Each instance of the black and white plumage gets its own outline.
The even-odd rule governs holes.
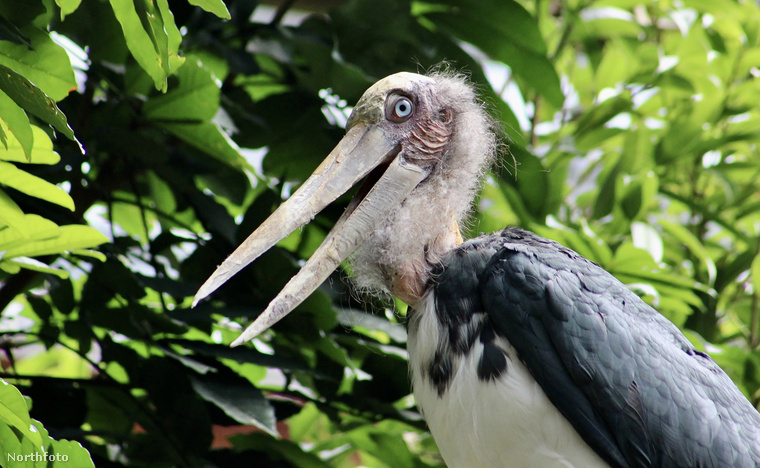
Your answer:
[[[429,297],[411,316],[409,345],[415,393],[447,462],[454,466],[593,466],[602,460],[611,466],[651,467],[760,467],[760,415],[710,357],[694,348],[681,331],[603,269],[561,245],[519,229],[507,229],[499,233],[465,242],[446,256],[431,275]],[[554,444],[528,451],[523,432],[532,425],[523,421],[537,411],[546,411],[543,395],[513,393],[503,407],[494,407],[492,393],[504,392],[507,380],[524,378],[524,369],[600,460],[595,460],[571,445],[577,441],[557,435]],[[468,445],[481,448],[464,455],[456,444],[464,438],[475,439]],[[548,415],[549,421],[540,429],[544,434],[563,425]],[[456,406],[465,405],[470,404],[463,422]],[[441,427],[459,426],[459,431],[437,434]],[[509,405],[533,405],[538,408],[502,409]],[[474,379],[481,395],[460,395],[475,388]],[[506,438],[504,432],[512,429],[516,433]],[[506,415],[515,416],[510,422],[503,421]],[[514,447],[505,447],[514,438]]]
[[[515,228],[462,243],[457,225],[466,217],[482,174],[492,160],[496,145],[490,121],[466,79],[445,74],[424,76],[400,72],[377,82],[358,102],[347,125],[347,135],[307,181],[230,256],[198,291],[196,303],[288,234],[311,220],[314,215],[362,179],[362,187],[319,249],[233,345],[248,341],[281,319],[309,295],[343,261],[352,256],[352,269],[360,287],[387,291],[411,305],[408,343],[414,394],[447,464],[452,467],[648,467],[760,467],[760,414],[708,355],[694,349],[680,331],[602,268],[558,244]]]

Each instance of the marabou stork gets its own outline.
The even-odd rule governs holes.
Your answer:
[[[201,287],[194,302],[205,297],[289,233],[309,222],[317,213],[362,179],[364,184],[318,250],[233,345],[244,343],[276,323],[309,295],[349,256],[358,285],[390,292],[410,305],[408,347],[414,395],[447,464],[452,467],[760,467],[760,414],[709,356],[693,347],[678,329],[606,271],[569,249],[516,227],[463,242],[457,225],[467,214],[484,171],[494,158],[496,142],[493,125],[466,79],[444,73],[427,76],[400,72],[378,81],[360,98],[347,123],[347,134],[308,180],[231,255]]]

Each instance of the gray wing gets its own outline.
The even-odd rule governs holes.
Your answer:
[[[705,467],[760,467],[760,415],[728,377],[709,356],[695,349],[676,327],[600,267],[558,244],[518,229],[508,229],[499,234],[502,246],[485,266],[480,278],[482,305],[496,332],[508,339],[549,398],[590,445],[611,464],[619,466]]]

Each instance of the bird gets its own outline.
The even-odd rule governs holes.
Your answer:
[[[343,261],[347,261],[358,288],[390,294],[407,303],[408,348],[412,393],[448,467],[760,467],[760,414],[710,356],[694,347],[678,328],[602,267],[558,243],[516,227],[464,241],[459,228],[470,213],[476,195],[499,150],[498,125],[478,97],[474,84],[461,73],[438,71],[425,75],[403,72],[381,79],[365,91],[348,118],[345,136],[309,178],[227,258],[198,290],[193,306],[286,236],[309,222],[316,214],[357,184],[359,188],[332,230],[307,262],[232,345],[244,344],[275,324],[311,294]]]

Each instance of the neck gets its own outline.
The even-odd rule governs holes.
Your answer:
[[[477,184],[477,177],[472,181],[473,189],[465,190],[451,186],[451,180],[434,172],[427,181],[416,188],[393,215],[363,243],[352,256],[351,265],[356,283],[360,289],[387,292],[413,306],[423,297],[432,267],[439,263],[446,254],[462,242],[458,224],[468,215],[472,197],[467,195],[474,194],[474,188]]]
[[[453,221],[447,230],[427,244],[421,256],[416,259],[410,258],[405,264],[401,265],[399,271],[393,271],[386,280],[388,289],[392,295],[413,306],[417,304],[423,297],[432,267],[442,260],[448,252],[463,242],[457,221]]]

